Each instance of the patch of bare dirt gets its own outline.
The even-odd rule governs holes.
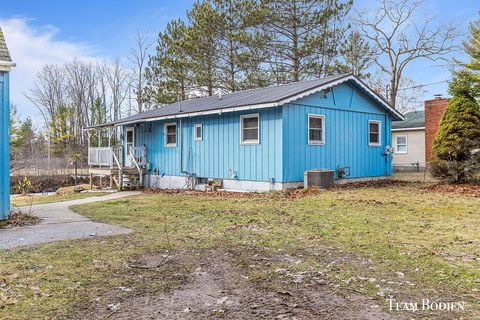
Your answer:
[[[28,176],[27,178],[30,182],[32,186],[28,192],[33,193],[54,192],[61,187],[74,186],[76,181],[77,184],[89,182],[89,177],[85,176],[80,176],[76,177],[68,175],[60,175],[58,176]],[[18,188],[19,183],[25,178],[22,176],[12,176],[10,181],[10,185],[11,193],[16,194],[21,192]],[[94,183],[98,185],[97,181]],[[105,181],[108,179],[102,179]],[[97,180],[98,178],[94,179]]]
[[[27,226],[31,226],[39,223],[41,219],[35,216],[28,213],[17,211],[18,212],[13,212],[11,213],[8,221],[7,222],[6,228],[20,227]]]
[[[239,265],[233,253],[209,250],[204,252],[187,252],[172,254],[164,253],[139,257],[134,263],[152,267],[153,272],[160,272],[163,267],[193,263],[194,267],[181,284],[171,287],[165,292],[142,291],[137,288],[123,289],[131,291],[122,298],[115,296],[103,298],[103,303],[96,303],[88,310],[79,315],[78,318],[144,319],[215,319],[219,318],[230,319],[399,319],[401,315],[392,315],[387,313],[371,299],[355,293],[334,291],[331,287],[317,283],[313,285],[281,285],[265,282],[260,283],[249,278],[245,269],[245,261]],[[259,264],[263,263],[259,256],[252,253],[248,258],[246,263]],[[292,257],[282,257],[278,259],[295,259]],[[165,259],[170,259],[167,264]]]
[[[434,185],[428,186],[424,188],[426,190],[432,192],[453,193],[467,195],[476,197],[480,197],[480,185],[462,184],[436,184]]]
[[[89,184],[80,184],[80,185],[64,187],[59,188],[56,192],[56,195],[69,195],[82,192],[83,191],[87,190],[98,189],[98,187],[94,186],[91,189]]]
[[[370,188],[375,188],[396,187],[407,186],[412,185],[412,182],[392,179],[383,179],[379,180],[375,180],[360,182],[355,182],[338,185],[335,186],[335,189],[345,190],[347,189]]]

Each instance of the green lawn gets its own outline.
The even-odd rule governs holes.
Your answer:
[[[28,195],[11,197],[11,202],[12,206],[26,206],[28,205],[48,203],[64,201],[80,199],[96,196],[100,196],[108,194],[104,192],[87,192],[83,193],[75,193],[63,195],[36,195],[32,196]]]
[[[185,260],[154,271],[126,268],[126,264],[137,261],[141,255],[170,252],[229,252],[251,283],[263,288],[286,288],[293,283],[308,287],[320,280],[339,292],[352,292],[373,298],[386,308],[386,298],[391,296],[400,301],[419,301],[423,298],[440,301],[465,301],[468,309],[461,315],[465,319],[480,319],[480,198],[448,193],[435,193],[424,190],[420,184],[406,184],[377,188],[373,187],[320,192],[300,197],[286,196],[281,193],[266,195],[227,198],[211,196],[158,194],[84,205],[73,209],[95,220],[129,227],[137,231],[130,235],[61,242],[0,252],[0,319],[42,318],[55,315],[68,318],[91,307],[94,300],[97,305],[126,297],[130,293],[117,290],[119,286],[135,287],[135,292],[162,292],[175,287],[184,280],[179,276],[198,267],[193,260]],[[427,318],[451,319],[460,317],[455,313],[426,313]],[[412,313],[404,313],[411,319]],[[258,256],[269,258],[262,261]]]

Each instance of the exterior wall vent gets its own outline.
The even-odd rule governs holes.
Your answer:
[[[304,171],[304,188],[313,187],[317,187],[323,189],[331,188],[334,187],[334,180],[335,172],[332,170],[315,169],[311,170]]]

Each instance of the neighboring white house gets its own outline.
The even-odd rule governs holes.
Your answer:
[[[405,121],[396,121],[392,122],[392,144],[394,149],[393,158],[394,171],[424,171],[426,161],[425,154],[425,120],[424,111],[413,111],[405,114]]]

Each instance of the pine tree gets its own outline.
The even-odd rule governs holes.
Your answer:
[[[33,154],[33,149],[32,144],[35,137],[35,132],[33,126],[32,118],[28,117],[23,121],[21,122],[16,133],[17,137],[17,150],[23,158],[27,158],[28,156]]]
[[[16,159],[16,150],[19,145],[18,134],[18,122],[17,111],[16,106],[12,104],[10,107],[10,125],[9,129],[10,139],[9,138],[10,146],[10,168],[11,170],[14,166]]]
[[[254,87],[265,85],[264,77],[259,77],[256,73],[264,59],[264,48],[262,34],[256,31],[262,20],[262,11],[257,1],[253,0],[212,0],[212,6],[219,16],[221,25],[219,43],[219,62],[218,66],[221,85],[220,86],[228,92],[234,92],[245,88]]]
[[[208,96],[212,96],[220,84],[220,77],[218,73],[218,66],[220,55],[219,42],[221,38],[222,21],[219,13],[213,7],[208,1],[203,1],[194,4],[191,10],[187,12],[189,22],[189,26],[187,30],[186,50],[191,58],[192,66],[191,65],[193,79],[197,87],[196,90],[205,91]]]
[[[263,0],[264,4],[267,9],[267,13],[264,28],[269,37],[270,41],[268,45],[271,49],[269,64],[277,82],[297,81],[314,77],[324,77],[335,72],[345,30],[342,22],[352,6],[352,1],[328,0]]]
[[[147,87],[147,94],[150,100],[161,105],[187,99],[192,85],[191,59],[187,50],[187,28],[184,22],[180,20],[174,20],[168,23],[164,32],[159,32],[156,50],[156,55],[150,57],[146,74],[148,84]]]
[[[477,71],[477,76],[480,76],[480,19],[478,19],[471,23],[469,27],[470,36],[466,42],[464,42],[464,46],[465,52],[471,57],[471,62],[466,66],[471,70]],[[480,81],[480,78],[477,79]]]
[[[359,32],[353,31],[349,36],[346,42],[341,51],[343,58],[343,63],[339,66],[339,70],[343,73],[351,73],[358,77],[363,78],[368,78],[370,75],[367,70],[373,62],[374,53],[372,49],[366,41],[362,37]]]
[[[475,99],[471,96],[469,73],[459,73],[450,85],[450,92],[453,96],[449,103],[440,123],[439,130],[434,141],[432,152],[432,171],[435,176],[455,183],[480,181],[480,108]]]
[[[72,116],[74,113],[74,107],[68,107],[64,105],[60,105],[55,115],[51,120],[49,124],[51,133],[50,137],[52,145],[52,149],[55,154],[64,156],[70,154],[72,149],[74,146],[73,139],[74,141],[75,136],[72,130],[74,126],[72,123]]]
[[[464,64],[465,68],[463,71],[464,73],[462,77],[463,81],[470,81],[470,89],[473,96],[478,97],[480,96],[480,19],[478,19],[471,23],[469,27],[469,32],[470,34],[468,38],[464,43],[464,49],[467,54],[470,58],[470,63]],[[469,71],[469,76],[464,72]]]

